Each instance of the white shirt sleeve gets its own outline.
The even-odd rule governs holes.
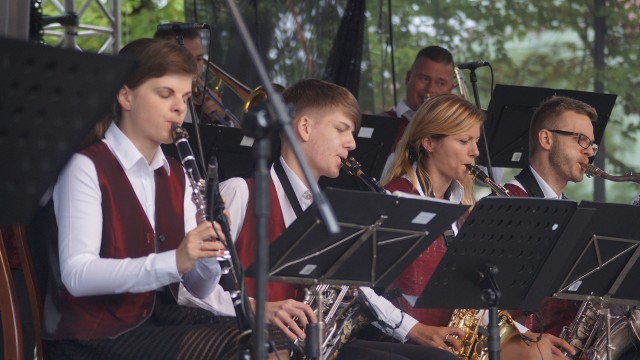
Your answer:
[[[60,268],[62,281],[70,293],[75,296],[85,296],[124,293],[128,292],[135,293],[150,291],[171,283],[181,281],[177,270],[175,250],[138,258],[108,259],[100,257],[103,224],[102,219],[101,196],[96,170],[92,161],[84,155],[75,154],[60,176],[53,192],[54,208],[58,227]]]
[[[249,191],[248,186],[245,180],[241,178],[231,178],[220,183],[220,191],[225,203],[226,208],[230,215],[230,232],[234,242],[234,244],[243,226],[249,199]]]
[[[373,324],[388,335],[392,336],[398,340],[403,342],[407,340],[407,336],[409,332],[418,322],[416,319],[403,312],[382,296],[377,295],[370,287],[360,287],[360,290],[368,301],[378,320]],[[383,322],[388,326],[381,326],[379,322]]]

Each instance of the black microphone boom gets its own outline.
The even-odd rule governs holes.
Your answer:
[[[179,31],[195,29],[195,30],[208,29],[211,27],[205,23],[166,23],[164,24],[157,24],[157,31],[170,31],[179,32]]]
[[[482,60],[480,61],[467,62],[463,63],[457,64],[457,68],[460,69],[468,69],[473,70],[479,67],[489,66],[491,64],[487,61]]]

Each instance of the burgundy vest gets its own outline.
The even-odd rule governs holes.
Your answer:
[[[390,289],[400,289],[404,295],[419,296],[421,294],[447,250],[443,235],[439,237],[411,263],[394,281],[390,286]],[[430,308],[415,308],[408,303],[404,297],[401,296],[393,300],[398,307],[422,323],[427,325],[436,326],[447,326],[452,314],[452,310],[448,309]],[[410,181],[405,178],[397,178],[384,187],[391,192],[398,191],[418,195],[417,191],[412,189]]]
[[[256,248],[255,233],[255,218],[253,210],[255,203],[255,199],[254,182],[252,178],[246,180],[249,191],[247,207],[242,228],[235,243],[238,256],[245,270],[255,261]],[[267,236],[270,244],[286,229],[282,212],[273,180],[270,177],[270,183],[269,187],[270,195],[270,214],[268,223]],[[267,285],[267,301],[280,301],[288,299],[298,299],[302,294],[300,286],[287,283],[275,282],[270,281]],[[245,275],[245,283],[249,296],[255,297],[255,279]]]
[[[185,181],[181,164],[169,159],[171,177],[162,166],[155,171],[156,194],[155,198],[156,226],[156,234],[149,222],[124,171],[113,154],[103,141],[80,151],[91,159],[96,167],[102,199],[102,211],[103,221],[100,257],[118,259],[143,257],[155,252],[155,238],[157,233],[159,252],[175,249],[184,237],[184,201]],[[149,317],[153,310],[156,291],[94,296],[75,297],[69,293],[60,281],[50,294],[56,309],[45,313],[49,323],[45,328],[53,328],[53,332],[46,336],[56,339],[98,339],[115,337],[139,325]]]
[[[529,196],[527,192],[520,187],[516,185],[507,183],[504,186],[509,192],[511,196],[525,197]]]

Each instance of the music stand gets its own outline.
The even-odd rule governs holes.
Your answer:
[[[223,181],[232,177],[239,177],[246,178],[251,177],[255,166],[254,154],[253,147],[255,138],[245,135],[243,129],[207,124],[201,124],[199,127],[205,162],[213,155],[217,156],[219,167],[219,180]],[[196,152],[198,148],[196,143],[195,134],[194,123],[184,123],[182,125],[190,136],[189,141],[191,147]],[[269,162],[273,163],[279,156],[280,151],[279,140],[276,133],[273,139],[271,155]],[[179,160],[176,149],[172,144],[163,146],[164,153],[169,156]]]
[[[419,307],[490,309],[489,340],[490,355],[494,358],[499,354],[499,340],[497,322],[497,308],[533,310],[538,308],[540,301],[554,292],[561,280],[557,267],[565,261],[579,239],[585,224],[594,213],[591,209],[578,208],[576,203],[571,201],[531,198],[486,197],[478,202],[453,241],[415,305]],[[500,273],[493,273],[496,268]]]
[[[357,134],[354,136],[356,141],[356,148],[349,152],[349,157],[353,157],[360,163],[362,171],[367,175],[380,181],[385,164],[390,153],[394,151],[393,147],[396,134],[400,123],[400,119],[381,115],[371,115],[363,114],[360,128]],[[323,188],[331,187],[345,189],[369,191],[369,188],[365,185],[356,177],[341,171],[337,178],[332,178],[322,177],[318,184]]]
[[[640,207],[631,205],[601,203],[582,201],[580,207],[595,209],[596,214],[586,227],[580,248],[575,249],[575,256],[569,260],[570,269],[555,295],[560,298],[575,300],[590,300],[636,306],[640,304],[640,260],[640,226],[637,221],[640,216]]]
[[[312,208],[308,209],[285,230],[283,234],[270,245],[270,280],[308,284],[324,283],[329,284],[376,286],[386,286],[428,246],[464,212],[467,206],[415,197],[410,197],[328,188],[325,193],[335,210],[342,231],[335,235],[329,234]]]
[[[598,118],[594,125],[595,142],[600,144],[616,99],[618,95],[569,90],[496,84],[492,98],[487,110],[487,120],[484,126],[491,159],[492,167],[522,168],[528,164],[529,128],[531,119],[536,109],[541,103],[554,95],[565,96],[582,101],[594,107],[598,114]],[[478,164],[486,165],[486,153],[482,142],[478,147],[481,153],[478,159]]]
[[[100,55],[58,48],[15,40],[0,38],[0,138],[0,161],[5,169],[0,180],[0,224],[27,223],[38,207],[47,202],[49,194],[47,190],[55,181],[59,172],[100,117],[108,114],[115,94],[134,67],[133,59]]]

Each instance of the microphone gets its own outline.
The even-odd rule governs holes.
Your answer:
[[[457,64],[458,69],[468,69],[473,70],[479,67],[489,66],[491,64],[487,61],[482,60],[480,61],[467,62],[463,63]]]
[[[193,29],[198,30],[204,29],[208,29],[211,27],[205,23],[166,23],[164,24],[157,24],[157,31],[168,31],[179,32],[185,30],[189,30]]]

